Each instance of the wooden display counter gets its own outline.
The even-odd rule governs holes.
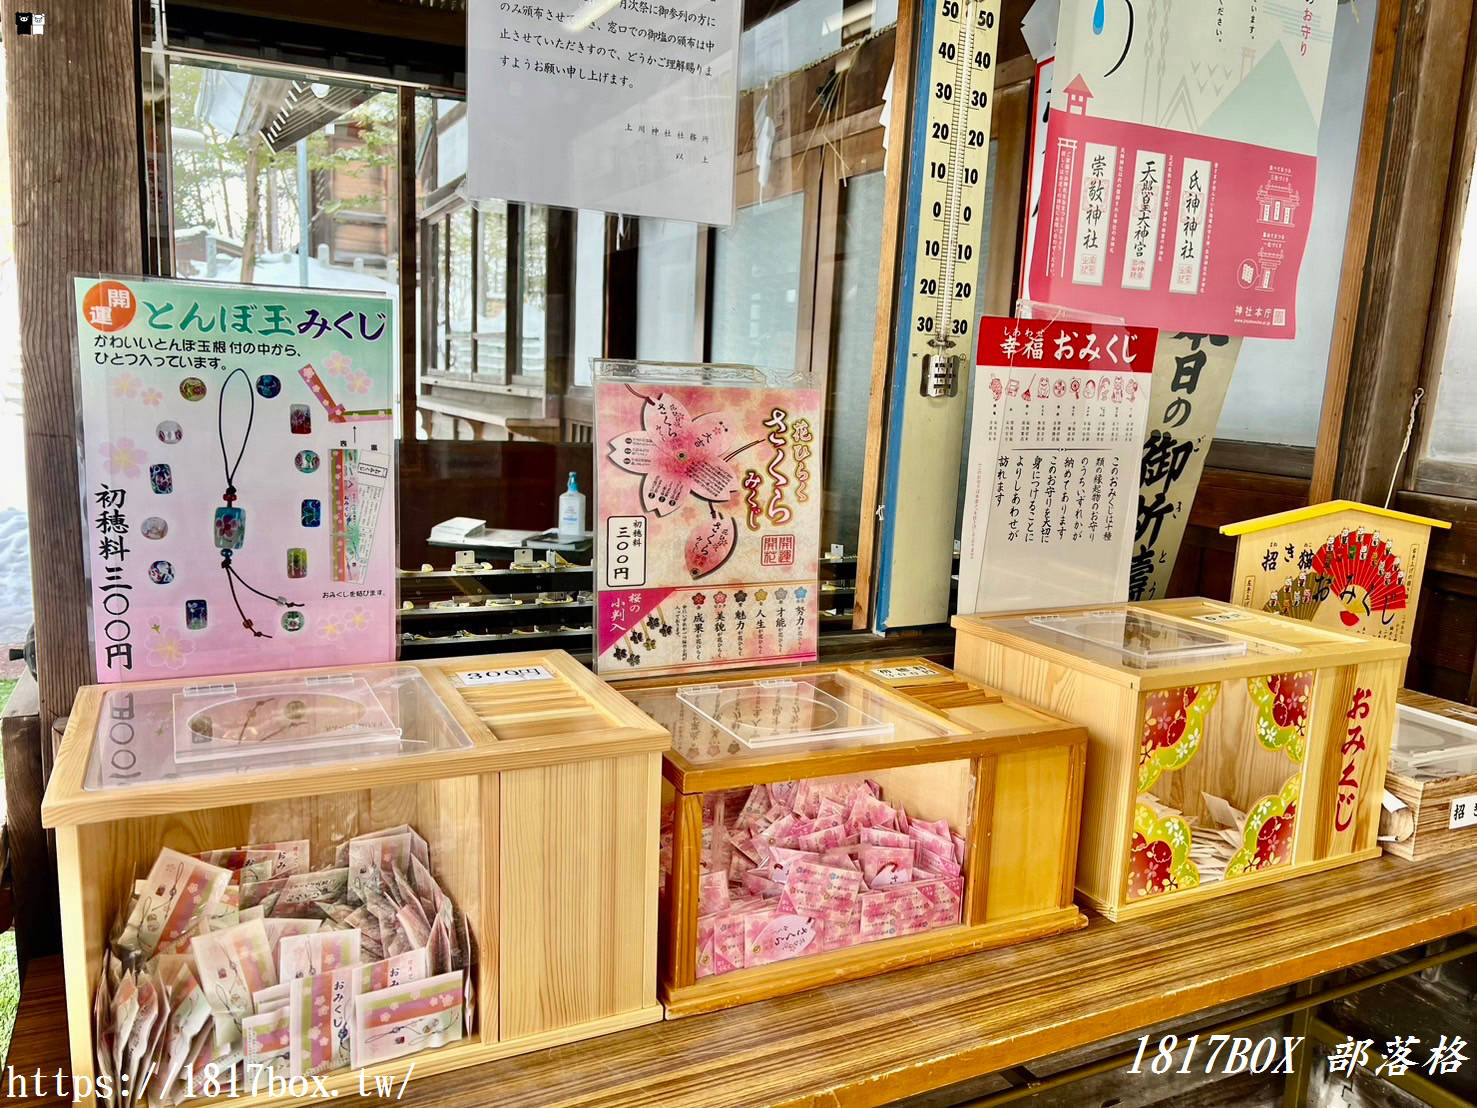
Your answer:
[[[399,1104],[459,1108],[493,1104],[854,1105],[883,1103],[1298,981],[1477,926],[1477,854],[1458,854],[1412,863],[1388,857],[1297,879],[1292,885],[1252,888],[1209,902],[1189,904],[1179,913],[1112,924],[1096,917],[1085,930],[691,1018],[653,1025],[436,1076],[412,1077]],[[29,1001],[47,989],[46,963],[32,967],[10,1063],[18,1072],[58,1066],[37,1027],[49,1027],[60,1051],[65,1037],[60,997],[53,988],[49,1006]]]

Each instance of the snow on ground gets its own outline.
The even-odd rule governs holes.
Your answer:
[[[0,646],[23,643],[32,621],[29,543],[25,512],[15,508],[0,509]]]

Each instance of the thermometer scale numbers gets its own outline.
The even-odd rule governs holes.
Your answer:
[[[978,269],[983,223],[993,90],[993,65],[998,36],[998,0],[936,0],[925,83],[926,117],[923,123],[922,177],[918,184],[910,358],[920,359],[920,390],[925,397],[956,396],[963,358],[969,348],[976,287],[972,274]]]

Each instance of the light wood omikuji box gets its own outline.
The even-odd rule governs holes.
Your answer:
[[[659,1020],[663,1012],[655,997],[660,763],[670,741],[666,732],[563,652],[557,652],[83,688],[75,703],[43,806],[43,821],[56,835],[73,1074],[93,1076],[92,1000],[114,916],[164,846],[188,853],[255,842],[307,838],[315,861],[355,835],[408,823],[428,841],[431,871],[469,923],[475,953],[476,1023],[464,1040],[375,1067],[369,1073],[439,1072]],[[351,680],[372,691],[404,738],[393,755],[332,760],[318,749],[302,764],[272,762],[204,771],[177,760],[180,695],[295,696],[297,707],[349,687]],[[325,1074],[328,1088],[357,1088],[357,1070]],[[319,693],[274,694],[273,686],[298,690],[306,682]]]
[[[1207,600],[1192,599],[988,617],[957,616],[956,669],[1087,728],[1091,734],[1076,889],[1095,908],[1114,921],[1374,856],[1399,680],[1410,648]]]
[[[1387,852],[1413,861],[1477,847],[1477,708],[1406,690],[1401,690],[1396,734],[1385,788],[1406,807],[1383,815],[1382,835],[1394,838],[1383,843]]]
[[[853,665],[819,666],[703,681],[654,678],[620,686],[632,701],[673,733],[673,748],[664,759],[664,840],[671,842],[662,916],[661,993],[670,1017],[702,1012],[1078,928],[1086,922],[1072,898],[1087,733],[919,658]],[[829,791],[882,813],[887,805],[956,835],[953,881],[936,879],[933,865],[880,878],[853,833],[841,847],[865,874],[850,912],[776,907],[780,891],[772,887],[749,899],[747,882],[779,877],[775,854],[752,841],[779,829],[749,805],[803,808],[807,789],[813,799]],[[769,909],[793,931],[768,947],[764,925],[746,931],[745,913],[761,919]],[[796,849],[822,854],[831,876],[858,885],[863,873],[846,875],[825,845],[806,843]],[[923,924],[911,905],[924,903],[942,913]],[[721,851],[729,859],[726,873],[713,864]],[[784,892],[798,896],[792,868]],[[903,826],[882,819],[869,830]],[[745,849],[764,861],[740,858]]]

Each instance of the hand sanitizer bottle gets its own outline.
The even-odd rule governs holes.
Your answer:
[[[586,496],[578,490],[576,475],[573,471],[568,476],[567,491],[559,497],[558,518],[558,537],[562,540],[577,540],[584,538],[585,528],[585,514]]]

